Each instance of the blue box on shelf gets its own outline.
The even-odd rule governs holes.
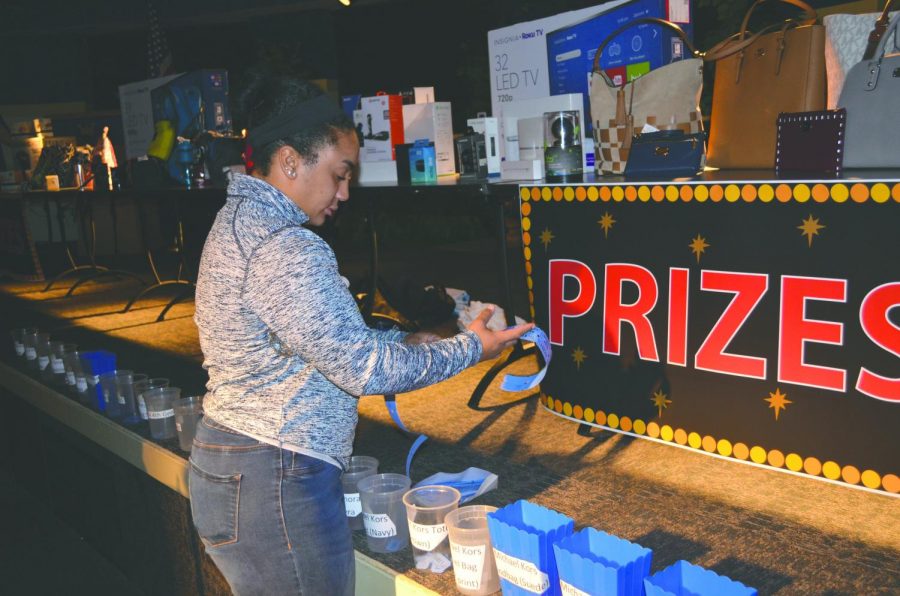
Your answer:
[[[104,373],[116,370],[116,357],[114,353],[103,350],[97,350],[95,351],[81,352],[80,355],[84,372],[92,395],[96,397],[97,407],[100,411],[105,411],[106,406],[99,380],[99,376]]]
[[[555,553],[560,582],[564,582],[582,592],[593,594],[615,594],[621,596],[643,596],[644,585],[643,581],[649,574],[652,556],[651,550],[629,541],[592,528],[587,528],[557,542],[553,547]]]
[[[694,596],[756,596],[758,590],[699,566],[681,560],[644,580],[645,596],[680,596],[685,593]]]
[[[561,593],[553,547],[554,543],[572,534],[574,529],[574,521],[565,515],[524,500],[520,500],[487,515],[487,520],[502,590],[505,596],[514,595],[526,596],[536,594],[560,595]]]

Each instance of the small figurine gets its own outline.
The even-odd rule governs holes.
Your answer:
[[[112,190],[115,188],[114,183],[114,174],[113,170],[118,167],[115,151],[112,143],[108,136],[109,126],[104,126],[99,140],[96,145],[92,156],[95,163],[94,174],[96,180],[99,174],[100,185],[105,187],[105,189]],[[105,186],[102,182],[105,177],[106,182]],[[95,189],[99,187],[96,183]]]

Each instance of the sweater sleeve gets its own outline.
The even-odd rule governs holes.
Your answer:
[[[350,293],[342,282],[332,251],[323,241],[307,230],[297,227],[279,231],[263,240],[251,255],[243,289],[245,303],[277,335],[283,346],[315,368],[330,381],[352,395],[399,393],[410,391],[447,379],[479,361],[483,348],[476,334],[468,331],[447,339],[425,344],[408,345],[398,340],[402,335],[377,331],[367,327]]]

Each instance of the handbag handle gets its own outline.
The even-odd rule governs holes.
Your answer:
[[[804,11],[803,17],[788,19],[782,22],[770,25],[747,37],[749,20],[756,7],[769,0],[756,0],[744,16],[740,31],[712,47],[704,55],[705,61],[716,61],[739,52],[751,45],[761,36],[779,28],[783,30],[797,26],[806,26],[815,23],[817,16],[815,9],[801,0],[779,0],[797,7]]]
[[[656,24],[671,29],[682,39],[693,56],[698,57],[702,57],[701,53],[697,51],[685,33],[678,25],[666,20],[653,17],[642,17],[628,22],[619,27],[607,36],[599,45],[595,53],[593,65],[593,72],[601,73],[600,64],[600,59],[602,52],[609,43],[622,32],[636,25],[643,24]]]
[[[873,29],[869,34],[866,48],[863,56],[863,60],[872,60],[880,41],[887,31],[889,22],[889,13],[893,5],[898,0],[887,0],[882,13],[876,21]]]
[[[869,60],[876,60],[879,64],[883,58],[886,51],[886,44],[891,32],[894,32],[895,36],[900,35],[900,28],[897,27],[900,25],[900,18],[896,18],[893,22],[886,26],[882,35],[879,40],[872,56]]]

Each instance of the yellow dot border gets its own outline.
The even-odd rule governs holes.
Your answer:
[[[792,452],[785,453],[778,449],[767,449],[759,445],[748,445],[723,438],[718,438],[694,432],[653,421],[647,421],[575,405],[549,396],[542,391],[539,398],[541,405],[552,413],[618,432],[649,438],[703,453],[707,453],[731,460],[754,463],[763,466],[836,482],[900,497],[900,477],[896,474],[882,474],[870,469],[861,470],[852,465],[842,465],[830,460],[824,461]]]
[[[900,203],[900,181],[832,181],[802,182],[793,183],[774,181],[723,185],[719,183],[707,182],[692,184],[608,184],[552,186],[521,186],[519,196],[522,202],[531,201],[558,202],[564,198],[566,203],[574,200],[594,202],[690,202],[739,203],[768,202],[785,203],[789,202],[806,203]]]

